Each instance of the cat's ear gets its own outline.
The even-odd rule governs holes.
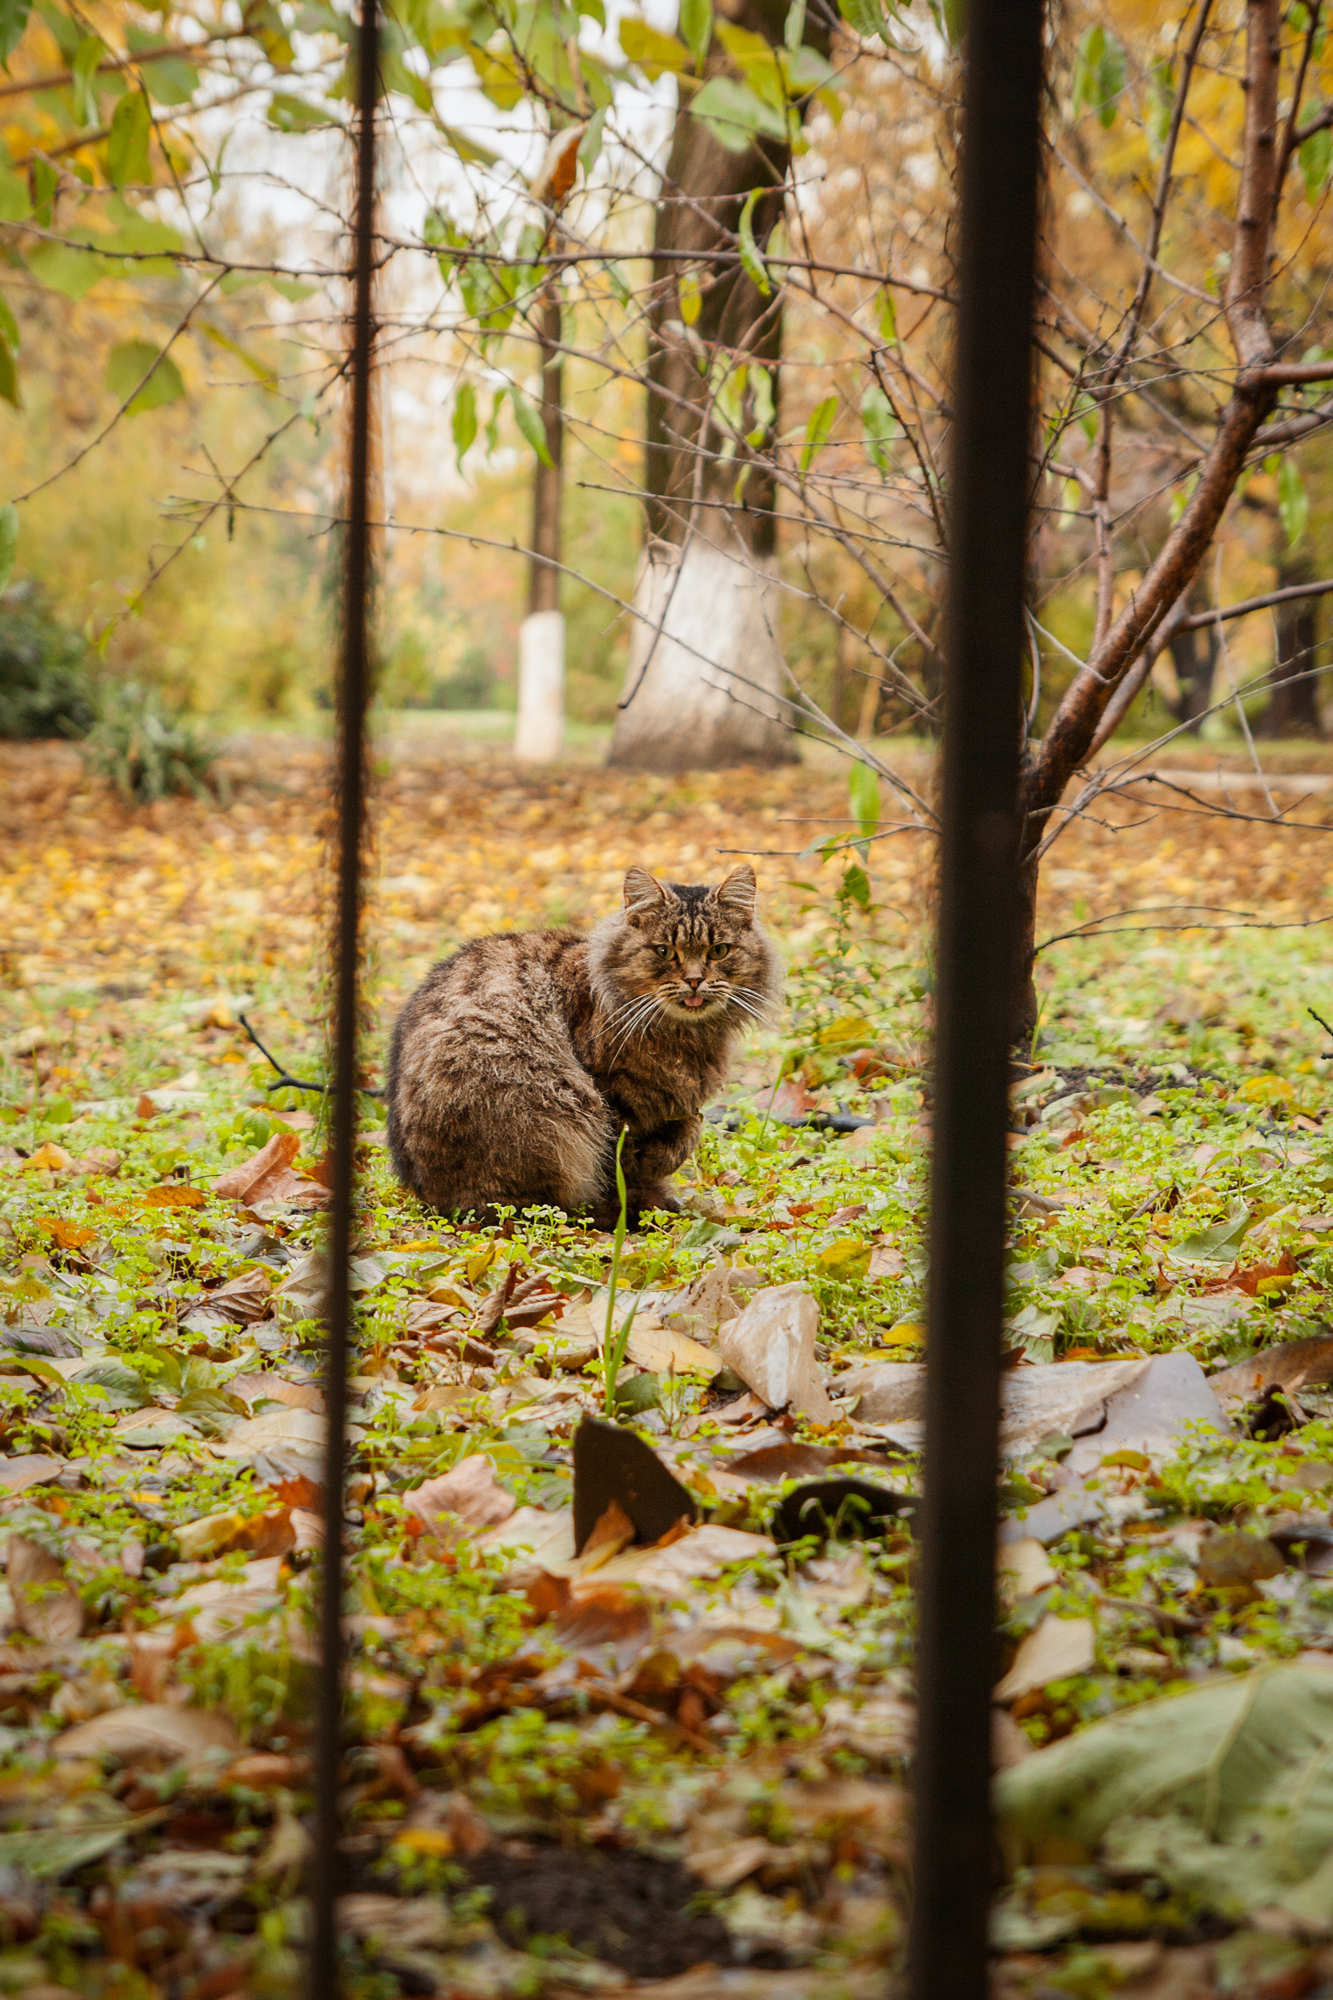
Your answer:
[[[643,866],[635,865],[628,870],[624,879],[623,895],[625,912],[631,922],[636,922],[664,906],[669,898],[662,886]]]
[[[757,884],[755,872],[750,864],[744,863],[733,869],[721,883],[710,891],[708,900],[714,903],[735,918],[748,922],[753,920],[757,895]]]

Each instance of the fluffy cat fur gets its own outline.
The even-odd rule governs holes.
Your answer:
[[[497,1206],[589,1209],[599,1225],[610,1226],[617,1212],[613,1162],[618,1133],[627,1128],[622,1156],[631,1224],[643,1210],[679,1208],[666,1180],[698,1142],[701,1108],[723,1079],[735,1040],[748,1021],[762,1018],[782,988],[777,954],[755,919],[756,883],[753,868],[742,864],[715,887],[661,883],[639,866],[625,876],[623,909],[585,935],[569,928],[481,937],[433,968],[402,1010],[392,1037],[387,1076],[388,1140],[395,1169],[404,1184],[439,1212],[492,1220]]]

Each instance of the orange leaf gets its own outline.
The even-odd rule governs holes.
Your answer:
[[[37,1224],[40,1229],[51,1236],[60,1248],[68,1250],[77,1250],[94,1241],[97,1233],[94,1229],[81,1226],[59,1218],[47,1217],[37,1217]]]
[[[207,1199],[202,1191],[186,1183],[169,1183],[155,1186],[147,1190],[142,1197],[142,1204],[147,1207],[161,1210],[176,1209],[202,1209]]]

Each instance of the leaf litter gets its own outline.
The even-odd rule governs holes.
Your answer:
[[[922,937],[891,906],[911,902],[911,868],[884,862],[868,913],[838,900],[838,861],[774,869],[771,903],[794,956],[787,1020],[755,1042],[681,1186],[686,1209],[625,1246],[616,1318],[635,1305],[609,1431],[604,1356],[610,1239],[554,1215],[468,1233],[424,1213],[392,1184],[377,1115],[366,1100],[350,1442],[345,1926],[351,1991],[455,1994],[651,1990],[689,2000],[877,1992],[904,1939],[912,1727],[912,1513],[920,1438],[928,1023]],[[252,1005],[301,1076],[323,1060],[311,964],[319,836],[313,766],[287,759],[281,795],[241,782],[230,814],[189,805],[52,824],[60,787],[18,806],[0,1163],[0,1488],[7,1567],[0,1595],[0,1979],[93,1995],[114,1965],[155,1987],[264,1996],[295,1990],[307,1838],[315,1573],[322,1538],[321,1131],[317,1099],[276,1090],[236,1021]],[[1014,1093],[1015,1198],[995,1718],[1009,1882],[995,1919],[1002,1990],[1090,1992],[1311,1990],[1330,1973],[1323,1768],[1333,1627],[1333,1389],[1323,1302],[1333,1275],[1333,1186],[1309,944],[1192,934],[1178,944],[1078,945],[1048,973],[1042,1045]],[[376,990],[385,1018],[435,950],[488,926],[592,915],[645,849],[704,874],[717,847],[768,847],[784,811],[837,812],[837,788],[817,771],[629,788],[603,774],[546,780],[400,765],[384,787],[385,861],[437,795],[478,831],[411,865],[436,899],[380,897],[372,932],[397,942]],[[778,1076],[794,1105],[872,1118],[849,1137],[783,1128],[767,1111]],[[1121,878],[1162,865],[1129,828],[1115,849]],[[147,875],[120,918],[100,883]],[[1194,987],[1232,997],[1201,1012],[1161,1000]],[[1240,880],[1247,851],[1231,826],[1218,851]],[[578,1440],[614,1439],[581,1482]]]

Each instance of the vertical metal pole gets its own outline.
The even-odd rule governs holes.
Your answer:
[[[321,1575],[320,1633],[321,1659],[315,1739],[315,1833],[311,1883],[311,1926],[307,1988],[309,2000],[335,2000],[339,1985],[336,1914],[340,1867],[339,1781],[342,1714],[343,1501],[345,1469],[346,1380],[351,1339],[350,1261],[352,1250],[357,1092],[359,931],[365,794],[365,718],[369,677],[370,529],[369,525],[371,360],[373,344],[373,227],[375,192],[375,114],[378,78],[377,0],[363,0],[358,55],[350,442],[344,546],[344,596],[337,753],[338,818],[337,899],[332,938],[335,975],[335,1041],[331,1211],[328,1238],[325,1501],[326,1538]]]
[[[962,171],[960,296],[957,330],[944,751],[921,1589],[917,1662],[919,1729],[915,1766],[915,1845],[910,1977],[911,2000],[985,2000],[992,1855],[990,1818],[990,1695],[994,1680],[996,1490],[1005,1234],[1007,1092],[1016,933],[1022,631],[1032,412],[1030,331],[1034,288],[1043,0],[968,0]]]

